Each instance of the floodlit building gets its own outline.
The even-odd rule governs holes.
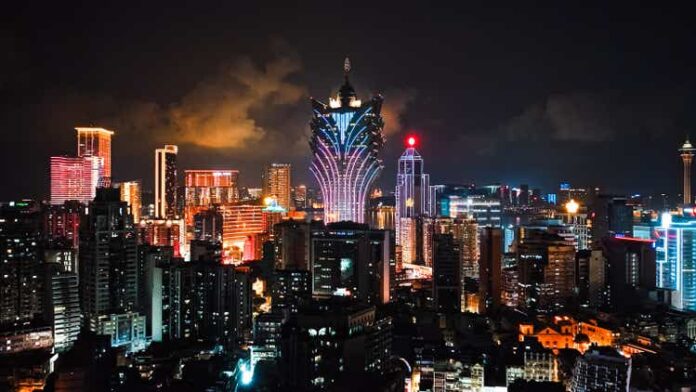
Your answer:
[[[384,137],[382,133],[383,123],[381,115],[382,99],[379,95],[364,103],[358,99],[354,89],[347,78],[351,67],[347,58],[344,66],[345,74],[345,81],[336,98],[330,98],[328,104],[312,99],[313,116],[310,124],[312,132],[310,142],[313,158],[310,168],[321,189],[324,207],[324,219],[327,223],[341,221],[366,222],[366,204],[371,186],[383,167],[379,154],[384,144]]]

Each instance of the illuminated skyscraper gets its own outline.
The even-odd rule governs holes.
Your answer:
[[[679,310],[696,311],[696,254],[693,250],[696,242],[696,219],[685,212],[683,216],[664,213],[661,217],[659,227],[652,227],[652,236],[655,241],[656,259],[656,284],[658,288],[670,290],[670,304]]]
[[[54,205],[61,205],[67,201],[74,200],[84,203],[90,202],[95,196],[99,180],[99,165],[100,158],[91,156],[83,157],[73,157],[55,156],[50,158],[50,170],[51,192],[50,202]]]
[[[141,196],[142,190],[141,183],[139,180],[133,181],[123,182],[119,184],[120,194],[121,200],[127,203],[130,208],[134,223],[138,223],[140,221],[142,206]]]
[[[683,145],[679,150],[683,163],[683,204],[692,204],[693,202],[691,195],[691,167],[693,159],[695,149],[687,138],[687,139]]]
[[[416,233],[410,227],[418,224],[416,219],[424,215],[431,215],[429,176],[423,172],[423,159],[415,148],[416,140],[415,136],[409,136],[406,142],[408,147],[401,156],[398,162],[398,168],[396,186],[396,240],[397,244],[402,246],[403,263],[412,263],[421,257],[415,249]],[[408,248],[413,248],[413,252],[408,252]]]
[[[366,103],[361,103],[348,79],[351,64],[347,58],[344,66],[345,74],[345,81],[336,99],[330,98],[328,105],[312,99],[313,116],[310,124],[312,132],[310,144],[313,155],[313,160],[310,168],[320,186],[324,205],[324,217],[326,222],[349,221],[364,222],[366,218],[365,210],[368,193],[373,182],[383,167],[379,154],[385,141],[382,132],[384,123],[380,114],[383,99],[379,94]]]
[[[399,159],[398,166],[396,192],[396,209],[397,219],[404,218],[418,217],[424,214],[431,215],[431,203],[429,195],[429,175],[423,172],[424,164],[422,157],[415,148],[416,139],[413,135],[407,138],[407,148]]]
[[[87,157],[91,156],[100,158],[99,177],[99,186],[109,186],[112,174],[111,169],[111,138],[115,132],[103,128],[91,127],[76,127],[77,135],[77,157]]]
[[[185,181],[185,194],[184,213],[187,226],[192,226],[194,222],[194,216],[198,213],[209,208],[214,205],[227,205],[235,203],[239,200],[239,193],[238,184],[239,170],[186,170],[184,175]]]
[[[162,148],[156,149],[155,154],[155,218],[170,218],[176,216],[176,200],[177,178],[176,160],[178,151],[178,147],[174,145],[166,145]]]
[[[290,195],[291,183],[291,164],[273,163],[272,164],[264,168],[263,177],[263,197],[275,197],[278,205],[286,210],[289,210],[291,203]]]

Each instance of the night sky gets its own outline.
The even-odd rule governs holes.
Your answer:
[[[616,192],[677,192],[680,186],[680,161],[676,151],[689,132],[696,139],[696,29],[690,9],[637,9],[637,2],[618,4],[613,8],[526,8],[527,1],[495,9],[444,1],[432,9],[400,2],[277,2],[219,2],[215,7],[192,1],[186,7],[172,2],[129,6],[125,2],[49,3],[26,2],[22,9],[4,9],[0,31],[0,200],[22,197],[47,198],[49,155],[75,154],[75,126],[92,124],[115,130],[113,150],[113,181],[140,179],[151,188],[154,148],[166,143],[179,144],[179,168],[238,168],[243,186],[259,186],[262,165],[271,161],[293,163],[296,181],[315,185],[308,169],[310,155],[307,143],[310,95],[326,102],[342,83],[343,57],[350,56],[353,66],[351,79],[361,99],[378,92],[385,96],[387,144],[383,156],[387,165],[378,181],[381,186],[393,188],[396,162],[408,131],[419,135],[426,168],[434,183],[479,182],[529,183],[550,192],[563,179],[575,184],[595,184]]]

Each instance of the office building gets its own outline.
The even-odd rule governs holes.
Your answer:
[[[601,390],[612,391],[629,391],[631,376],[631,358],[627,358],[621,355],[615,350],[608,348],[592,348],[576,360],[570,387],[570,391],[575,392],[588,392]]]
[[[127,346],[130,351],[144,348],[145,320],[136,313],[138,299],[137,270],[137,236],[127,204],[121,201],[119,190],[110,188],[99,188],[95,200],[89,204],[80,226],[79,270],[81,303],[86,326],[95,333],[107,331],[115,333],[111,337],[112,345]]]
[[[239,171],[235,170],[221,169],[215,170],[186,170],[184,173],[184,184],[185,188],[184,195],[184,213],[187,227],[193,225],[194,216],[198,213],[217,205],[229,205],[237,202],[240,198],[238,183]]]
[[[440,199],[440,207],[441,215],[455,218],[459,216],[467,216],[473,218],[480,227],[490,226],[495,227],[500,227],[501,223],[502,209],[500,200],[493,198],[476,195],[472,196],[444,195]]]
[[[617,237],[615,238],[604,238],[603,243],[603,252],[607,259],[606,280],[608,287],[608,305],[615,309],[627,310],[633,308],[637,308],[641,300],[647,300],[649,292],[655,289],[656,279],[656,254],[653,240],[649,240],[629,237]]]
[[[155,200],[155,218],[165,219],[177,217],[177,207],[177,161],[178,147],[174,145],[166,145],[162,148],[155,149],[155,179],[154,186],[155,190],[154,194]]]
[[[233,261],[250,260],[259,259],[261,255],[255,252],[256,247],[257,235],[264,233],[263,205],[239,204],[237,205],[228,205],[220,206],[219,210],[222,215],[222,239],[224,256],[224,260],[232,262]]]
[[[417,219],[424,215],[428,216],[432,214],[431,208],[429,175],[424,173],[424,160],[415,148],[416,142],[415,136],[408,136],[407,141],[407,148],[398,160],[398,164],[395,197],[396,244],[402,247],[403,262],[412,263],[419,259],[415,248]]]
[[[460,245],[454,238],[453,234],[443,234],[437,233],[433,235],[433,297],[434,307],[437,312],[450,313],[455,313],[460,311],[461,307],[461,298],[463,290],[460,274],[461,269],[460,264]]]
[[[659,226],[652,227],[652,237],[655,241],[656,261],[656,283],[658,288],[668,290],[669,296],[668,302],[674,307],[681,310],[696,311],[696,255],[691,251],[696,241],[696,219],[685,211],[685,215],[671,215],[667,213],[662,214]]]
[[[223,222],[223,217],[219,210],[215,207],[211,207],[210,209],[206,209],[199,212],[194,215],[193,220],[194,231],[193,236],[194,240],[218,243],[222,244]]]
[[[59,205],[52,205],[44,206],[43,217],[44,215],[44,225],[43,230],[44,236],[44,240],[48,247],[54,249],[72,249],[77,250],[79,243],[79,228],[81,216],[84,210],[84,205],[76,201],[70,201]]]
[[[520,296],[520,304],[523,308],[547,312],[562,309],[573,296],[575,285],[575,248],[562,237],[542,230],[529,230],[517,247],[519,281],[521,289]]]
[[[156,246],[169,246],[173,248],[175,257],[182,257],[185,253],[185,246],[186,241],[184,224],[183,219],[143,219],[135,226],[137,234],[138,244],[144,244]]]
[[[273,238],[274,244],[274,260],[275,268],[279,270],[302,270],[307,271],[310,269],[311,235],[312,230],[322,230],[321,223],[316,221],[312,222],[292,220],[287,220],[275,225]]]
[[[382,133],[383,123],[381,115],[382,97],[376,96],[366,103],[359,100],[348,79],[350,64],[347,58],[344,66],[345,81],[336,98],[330,98],[328,105],[312,98],[313,117],[310,124],[312,132],[310,142],[313,158],[310,168],[320,187],[324,206],[324,219],[327,223],[343,221],[365,222],[367,197],[373,183],[383,167],[380,155],[384,142],[384,137]]]
[[[309,270],[283,269],[277,269],[274,273],[275,278],[272,288],[272,308],[274,312],[289,313],[297,313],[300,307],[310,301],[312,296],[312,278]]]
[[[390,298],[390,281],[391,239],[388,232],[377,230],[370,230],[367,225],[349,222],[340,222],[327,225],[325,229],[320,231],[313,231],[311,239],[311,269],[313,278],[312,287],[313,295],[317,297],[342,296],[347,296],[355,298],[366,303],[375,304],[387,303]]]
[[[495,310],[499,308],[501,303],[502,285],[501,278],[502,270],[502,249],[503,245],[502,238],[502,230],[498,228],[487,227],[482,230],[481,237],[481,248],[479,264],[479,284],[480,314],[490,310]]]
[[[140,222],[142,211],[142,185],[140,180],[121,182],[118,187],[119,187],[121,200],[127,203],[130,209],[130,212],[133,217],[133,222],[137,224]]]
[[[94,157],[99,158],[94,160],[98,165],[98,185],[101,187],[110,187],[112,174],[111,165],[111,138],[115,132],[103,128],[91,127],[76,127],[77,135],[77,158],[88,157]]]
[[[90,156],[84,157],[76,157],[54,156],[50,158],[50,202],[54,205],[61,205],[68,201],[78,201],[85,204],[91,201],[95,196],[97,187],[99,183],[99,173],[100,167],[99,158]]]
[[[288,321],[283,327],[281,346],[282,353],[280,364],[283,379],[291,390],[328,389],[338,378],[340,374],[370,373],[380,375],[388,370],[388,363],[391,356],[392,322],[390,317],[379,315],[374,306],[343,301],[317,301],[302,309],[297,314],[291,315]]]
[[[287,211],[293,206],[291,203],[291,165],[283,163],[272,163],[264,168],[264,171],[262,177],[262,191],[263,197],[271,197],[277,200],[278,205]]]

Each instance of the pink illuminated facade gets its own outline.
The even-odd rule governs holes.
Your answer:
[[[86,204],[94,199],[100,176],[101,158],[92,156],[80,157],[73,157],[55,156],[50,158],[50,174],[51,190],[50,203],[54,205],[60,205],[68,201],[75,200]]]

